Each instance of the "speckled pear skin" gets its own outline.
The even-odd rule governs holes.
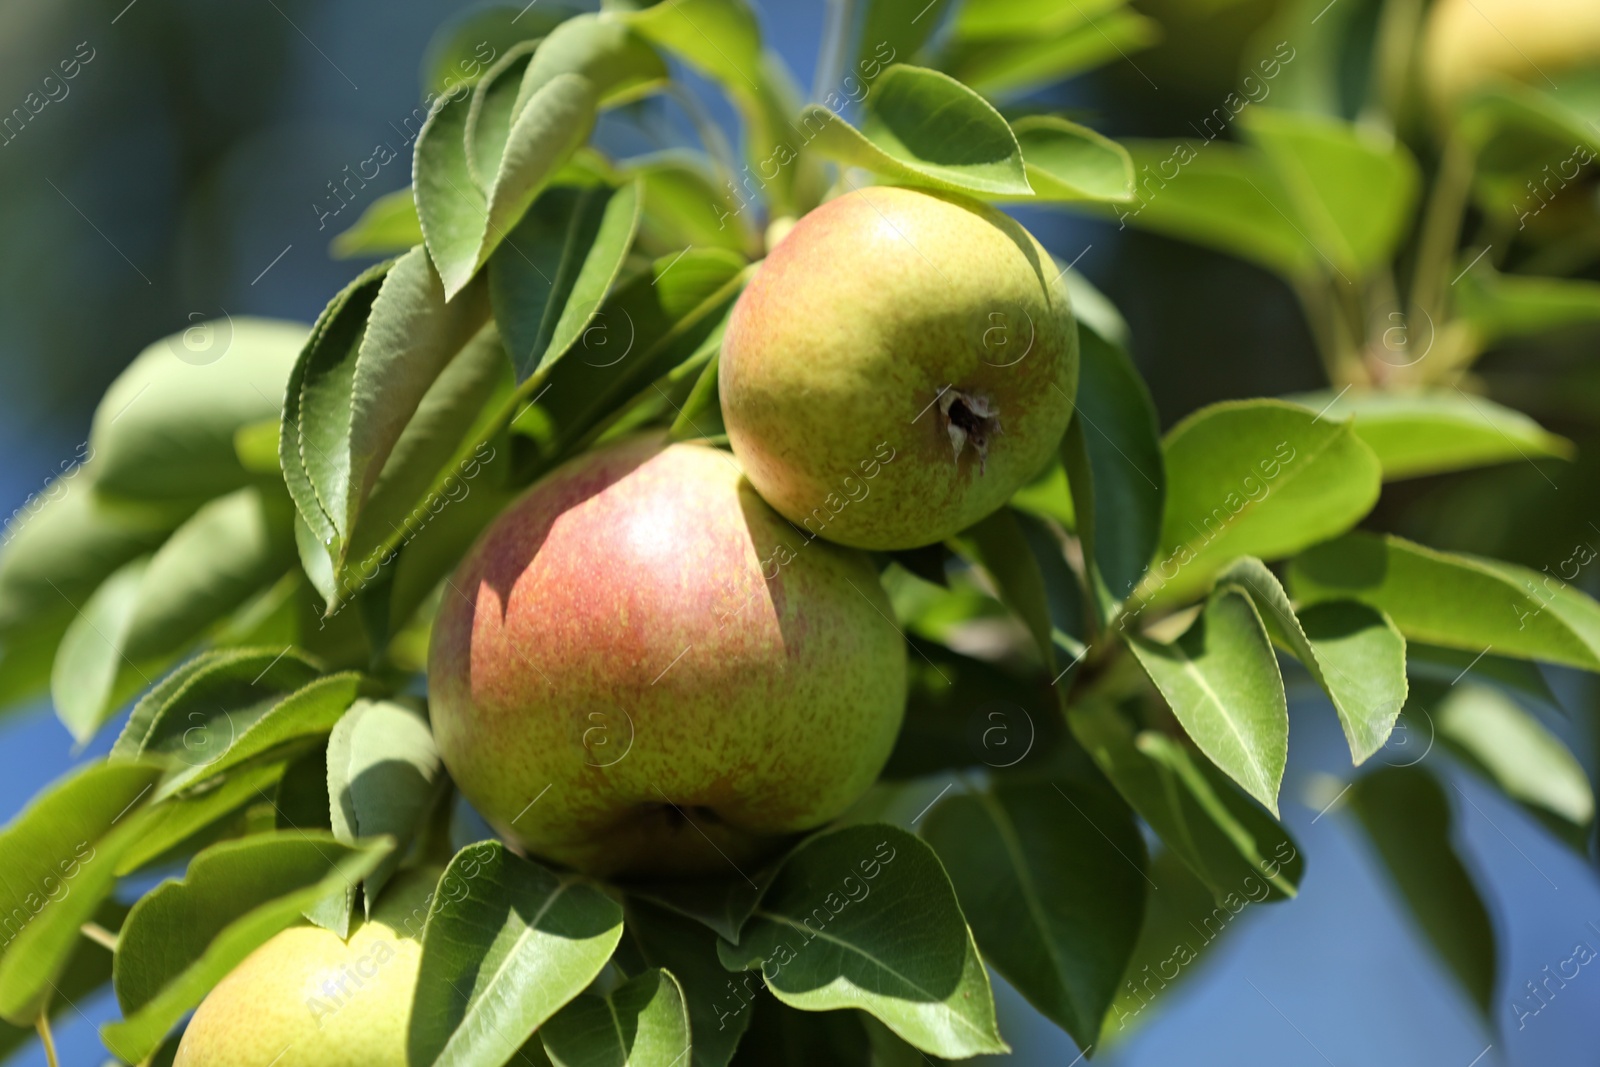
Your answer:
[[[803,536],[763,503],[727,452],[650,436],[629,440],[580,456],[535,485],[485,531],[446,588],[430,642],[430,712],[441,755],[459,788],[500,834],[536,855],[597,875],[728,875],[750,870],[790,836],[836,817],[872,785],[898,734],[906,693],[906,652],[875,570],[864,554]]]
[[[881,550],[917,547],[945,539],[994,511],[1049,462],[1070,419],[1078,371],[1077,333],[1065,286],[1046,251],[1016,222],[987,206],[954,196],[894,187],[870,187],[834,199],[803,217],[762,263],[731,313],[719,361],[719,395],[730,440],[753,485],[774,508],[809,531],[843,544]],[[970,440],[958,455],[949,432],[951,419],[936,400],[944,390],[987,403],[999,423],[983,456]]]
[[[406,871],[387,884],[371,919],[358,925],[347,942],[323,928],[302,924],[282,931],[255,950],[208,994],[187,1026],[173,1067],[393,1067],[406,1067],[407,1032],[421,951],[420,936],[439,869]]]

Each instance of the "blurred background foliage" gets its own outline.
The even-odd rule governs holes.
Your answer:
[[[381,195],[407,186],[418,103],[444,60],[427,49],[442,22],[476,19],[486,41],[504,43],[511,18],[546,18],[552,0],[499,8],[431,0],[238,0],[12,0],[0,9],[0,116],[45,96],[49,101],[0,147],[0,498],[15,509],[77,455],[94,406],[114,376],[147,344],[205,318],[253,313],[309,321],[361,265],[331,258],[328,241]],[[1154,1021],[1103,1059],[1115,1063],[1348,1062],[1414,1064],[1542,1063],[1592,1051],[1600,978],[1580,978],[1522,1031],[1496,1002],[1502,1033],[1488,1033],[1428,964],[1350,829],[1319,815],[1325,783],[1349,766],[1327,718],[1297,717],[1285,819],[1315,858],[1302,898],[1289,908],[1255,909]],[[1017,213],[1062,262],[1070,261],[1110,297],[1131,325],[1131,348],[1165,426],[1217,399],[1314,391],[1328,384],[1295,292],[1277,275],[1225,254],[1106,221],[1023,208]],[[1385,18],[1421,11],[1420,0],[1135,0],[1152,29],[1103,67],[1024,97],[1021,108],[1064,109],[1113,138],[1185,138],[1239,84],[1240,72],[1281,42],[1322,42],[1269,96],[1357,119]],[[1553,568],[1581,541],[1600,544],[1600,331],[1584,326],[1493,347],[1472,369],[1472,384],[1577,444],[1574,462],[1540,460],[1389,485],[1369,523],[1441,547]],[[1486,873],[1502,938],[1502,1000],[1570,954],[1574,939],[1600,946],[1600,907],[1591,867],[1501,800],[1469,784],[1456,798],[1469,854]],[[1600,280],[1600,211],[1592,163],[1545,227],[1510,248],[1511,263]],[[5,811],[11,811],[70,762],[61,727],[39,706],[8,722],[0,749]],[[827,30],[823,3],[757,0],[766,36],[808,82]],[[663,147],[688,131],[681,109],[653,100],[606,119],[600,142],[626,155]],[[1003,1023],[1023,1062],[1067,1062],[1050,1027],[1031,1024],[1025,1004],[1001,988]],[[1425,113],[1398,111],[1395,127],[1430,176],[1442,155]],[[332,191],[382,144],[399,153],[344,201]],[[1568,709],[1600,709],[1591,683],[1550,672]],[[68,1063],[95,1046],[87,1019],[67,1025],[62,1048]],[[1495,224],[1481,204],[1468,212],[1467,235]],[[42,81],[76,57],[78,73],[47,91]],[[1316,100],[1315,70],[1336,90]],[[708,92],[703,105],[722,117],[727,105]],[[1591,735],[1585,763],[1593,776],[1598,749]]]

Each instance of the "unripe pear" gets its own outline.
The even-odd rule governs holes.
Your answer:
[[[501,835],[540,856],[596,874],[721,874],[748,872],[787,837],[832,820],[869,788],[886,761],[898,732],[906,691],[905,648],[874,568],[866,555],[800,534],[762,501],[727,452],[650,436],[624,441],[578,457],[531,488],[486,530],[446,587],[430,641],[430,713],[440,753],[458,787]]]
[[[1600,4],[1593,0],[1437,0],[1429,13],[1423,44],[1423,75],[1431,102],[1442,112],[1448,112],[1474,90],[1496,80],[1507,79],[1546,88],[1562,72],[1584,66],[1600,65]]]
[[[302,925],[283,930],[256,949],[207,995],[188,1025],[175,1057],[174,1067],[360,1067],[406,1067],[407,1034],[421,953],[420,937],[439,870],[428,868],[398,874],[386,887],[370,919],[359,924],[346,941],[322,927]]]
[[[1066,287],[1049,254],[1016,222],[990,207],[948,194],[874,186],[841,196],[801,218],[761,265],[730,315],[719,362],[719,392],[731,444],[753,485],[775,509],[813,535],[865,549],[905,549],[942,540],[987,516],[1041,470],[1053,456],[1073,411],[1078,361],[1077,335]]]

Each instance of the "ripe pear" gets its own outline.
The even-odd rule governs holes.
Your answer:
[[[441,755],[459,788],[503,837],[542,857],[594,874],[736,874],[749,871],[791,834],[819,826],[841,813],[872,784],[896,740],[906,693],[906,651],[872,564],[864,554],[801,535],[761,500],[727,452],[647,435],[579,456],[535,485],[486,530],[446,587],[430,640],[430,712]]]
[[[1429,12],[1422,48],[1423,76],[1431,102],[1442,112],[1448,112],[1474,90],[1502,78],[1545,88],[1563,72],[1579,67],[1600,65],[1600,4],[1593,0],[1437,0]]]
[[[421,953],[420,936],[440,870],[425,868],[398,874],[385,888],[370,919],[359,924],[346,941],[320,927],[301,925],[283,930],[254,951],[207,995],[188,1025],[174,1060],[174,1067],[360,1067],[406,1067],[407,1034]]]
[[[942,540],[992,513],[1050,461],[1071,416],[1078,372],[1077,333],[1065,285],[1049,254],[1016,222],[986,205],[943,193],[874,186],[844,195],[803,216],[763,262],[731,313],[720,356],[718,389],[730,441],[752,484],[776,510],[813,535],[864,549],[906,549]]]

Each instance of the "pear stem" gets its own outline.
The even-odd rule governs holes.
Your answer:
[[[49,1024],[47,1011],[42,1011],[37,1018],[35,1025],[45,1053],[48,1067],[59,1067],[59,1063],[51,1029]]]
[[[80,927],[80,931],[84,936],[114,952],[118,944],[117,936],[94,922],[86,922]]]

